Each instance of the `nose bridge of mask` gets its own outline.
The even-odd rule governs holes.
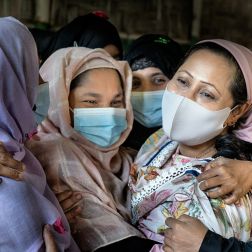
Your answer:
[[[133,91],[131,95],[131,100],[133,108],[136,107],[139,111],[139,107],[140,108],[146,107],[154,102],[155,102],[159,101],[161,105],[161,101],[160,96],[162,96],[164,94],[164,90],[159,90],[157,91],[149,91],[137,92]],[[137,106],[134,106],[135,105]]]
[[[74,118],[75,118],[74,122],[74,126],[90,126],[94,127],[99,125],[99,126],[103,125],[104,126],[111,126],[114,124],[120,125],[124,125],[126,116],[126,109],[122,108],[115,108],[109,107],[111,108],[74,108]],[[85,118],[89,118],[86,121]]]
[[[179,107],[185,98],[186,97],[176,95],[175,93],[170,92],[166,90],[163,96],[162,103],[162,113],[163,123],[165,119],[165,124],[166,128],[169,128],[171,132],[174,123],[174,119],[177,113]],[[169,106],[171,106],[174,108],[169,108]],[[164,123],[163,124],[164,126]]]
[[[122,132],[127,129],[126,109],[122,108],[74,108],[74,128],[88,140],[102,147],[107,147],[115,143],[120,137]]]

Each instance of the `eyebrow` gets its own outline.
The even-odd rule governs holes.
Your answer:
[[[96,93],[88,92],[90,93],[86,93],[81,96],[90,96],[95,98],[99,98],[102,96],[100,94]],[[115,95],[114,98],[119,98],[117,97],[123,96],[123,93],[119,93]]]
[[[216,89],[215,85],[214,85],[211,83],[204,81],[200,80],[201,83],[206,84],[211,86],[221,95],[219,91]],[[192,74],[186,70],[180,70],[177,72],[184,72],[188,74],[191,78],[194,78]]]
[[[118,93],[118,94],[113,97],[116,98],[123,96],[123,93]]]
[[[161,71],[159,72],[158,72],[151,74],[151,77],[154,77],[158,75],[164,75],[165,77],[165,74]]]

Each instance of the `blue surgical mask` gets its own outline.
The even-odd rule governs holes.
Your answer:
[[[49,84],[47,83],[45,83],[38,86],[38,93],[36,103],[36,109],[34,112],[35,117],[36,121],[38,124],[42,122],[45,118],[47,116],[50,102],[49,91]]]
[[[127,127],[126,113],[126,109],[120,108],[109,108],[76,108],[72,111],[74,111],[74,129],[77,131],[87,139],[101,147],[108,147],[118,141],[122,133]]]
[[[131,97],[131,101],[133,109],[134,115],[135,120],[144,126],[148,128],[157,127],[162,125],[162,99],[164,92],[164,90],[159,90],[159,91],[137,92],[132,91]]]

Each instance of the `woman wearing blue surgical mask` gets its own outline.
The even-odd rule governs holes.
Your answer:
[[[151,136],[142,147],[132,168],[129,185],[132,193],[132,201],[131,199],[133,221],[148,238],[154,240],[158,243],[164,243],[164,233],[166,233],[165,240],[165,251],[211,251],[216,250],[216,246],[210,247],[209,238],[221,247],[225,239],[221,240],[220,236],[227,238],[234,237],[244,242],[250,241],[252,226],[251,209],[251,194],[247,193],[251,188],[251,162],[245,161],[236,161],[242,163],[246,162],[248,171],[244,171],[241,167],[237,166],[236,179],[245,176],[240,172],[245,172],[249,186],[240,197],[238,204],[227,205],[225,200],[231,195],[226,195],[222,198],[217,195],[226,181],[235,182],[232,177],[228,177],[223,181],[217,167],[218,157],[226,157],[235,159],[252,161],[252,137],[251,133],[252,121],[251,109],[252,105],[252,52],[246,48],[231,42],[223,40],[209,40],[197,44],[188,54],[184,61],[168,84],[162,100],[163,129]],[[197,175],[212,174],[216,174],[208,184],[215,183],[208,191],[204,192],[197,180]],[[196,233],[193,223],[198,224],[180,216],[187,215],[198,219],[204,224],[203,228],[197,225],[198,229]],[[152,252],[164,251],[161,244],[152,247]],[[240,182],[235,185],[243,189],[248,186]],[[201,250],[200,249],[201,243],[209,228],[209,231]],[[229,251],[238,251],[239,243],[238,241],[234,249]],[[167,216],[173,218],[166,221]],[[191,233],[189,225],[193,225]]]
[[[114,60],[105,50],[73,47],[59,50],[50,56],[40,69],[41,77],[49,83],[50,103],[48,119],[42,122],[37,139],[30,143],[30,149],[41,162],[47,175],[48,183],[61,202],[61,196],[63,192],[77,194],[80,199],[79,207],[80,215],[76,217],[74,238],[82,251],[89,251],[100,250],[101,247],[111,249],[125,251],[134,250],[135,245],[147,252],[154,243],[143,238],[142,234],[130,224],[130,195],[127,189],[130,167],[132,163],[132,158],[121,145],[127,137],[132,127],[133,115],[130,100],[132,75],[127,62]],[[66,207],[64,203],[63,207],[67,213],[76,206]]]
[[[138,150],[147,138],[161,127],[162,123],[162,115],[161,106],[163,93],[169,79],[171,79],[174,72],[183,54],[180,45],[167,36],[159,34],[146,34],[135,40],[129,48],[124,58],[128,61],[133,72],[132,90],[131,101],[133,107],[134,119],[133,129],[130,135],[124,145],[132,148]]]
[[[30,29],[33,35],[37,44],[39,54],[42,64],[54,51],[64,48],[74,46],[92,48],[102,48],[108,52],[113,57],[121,60],[123,52],[122,43],[116,27],[108,20],[106,13],[100,12],[94,12],[83,16],[79,16],[63,27],[58,31],[54,33],[52,32],[47,32],[36,29]],[[48,113],[49,103],[48,84],[41,80],[42,84],[38,86],[38,92],[35,110],[34,112],[37,123],[40,123],[44,120]]]

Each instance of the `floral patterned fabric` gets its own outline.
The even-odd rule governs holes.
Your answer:
[[[178,153],[178,143],[169,140],[164,134],[161,129],[150,137],[142,147],[131,169],[129,185],[132,193],[131,205],[132,209],[133,223],[138,225],[139,229],[145,234],[147,238],[163,243],[163,233],[166,228],[165,221],[167,217],[179,218],[183,213],[199,219],[212,231],[221,235],[226,238],[235,237],[243,241],[249,240],[251,228],[251,196],[248,194],[242,198],[235,204],[231,205],[227,205],[220,199],[209,199],[205,193],[200,190],[196,177],[203,171],[205,166],[213,158],[196,159],[183,156]]]

